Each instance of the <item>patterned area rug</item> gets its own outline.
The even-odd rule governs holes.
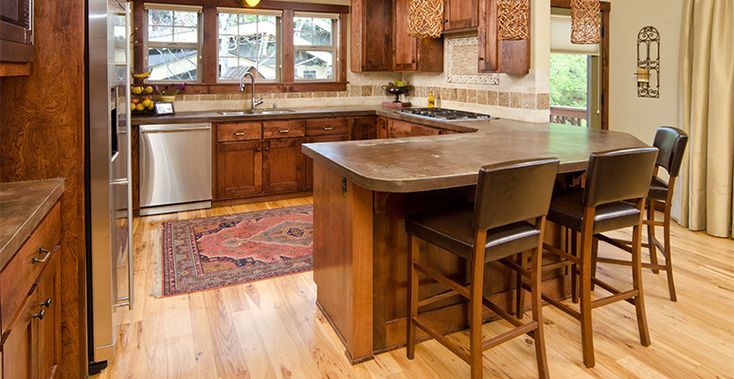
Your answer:
[[[306,205],[223,216],[168,222],[162,224],[162,275],[161,292],[155,296],[170,296],[223,287],[312,270],[313,216],[311,205]]]

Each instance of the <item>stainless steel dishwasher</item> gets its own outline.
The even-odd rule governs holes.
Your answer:
[[[211,207],[212,191],[212,147],[211,124],[205,123],[149,125],[140,125],[140,215],[148,215],[206,208]]]

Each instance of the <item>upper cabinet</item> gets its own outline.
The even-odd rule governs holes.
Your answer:
[[[410,37],[408,33],[408,14],[409,0],[352,0],[351,15],[351,68],[353,72],[395,71],[406,72],[443,72],[443,39],[422,39]]]
[[[477,28],[479,23],[478,18],[478,0],[444,0],[444,32],[448,33],[455,32],[469,31]]]
[[[530,39],[514,41],[502,41],[498,39],[497,6],[497,0],[479,0],[479,16],[478,37],[479,45],[478,68],[479,72],[492,72],[523,75],[529,73],[530,67]],[[531,19],[529,13],[527,20]],[[530,7],[527,12],[530,13]]]

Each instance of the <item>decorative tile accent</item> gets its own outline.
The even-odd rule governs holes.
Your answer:
[[[491,85],[500,85],[500,74],[486,74],[478,72],[478,66],[476,58],[478,55],[478,39],[475,35],[469,37],[464,37],[448,39],[448,62],[447,79],[448,83],[486,84]]]

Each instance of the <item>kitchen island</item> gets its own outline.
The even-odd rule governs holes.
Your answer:
[[[583,128],[542,124],[532,124],[507,120],[431,122],[433,127],[443,127],[466,133],[421,137],[311,144],[303,144],[303,152],[314,161],[313,192],[314,198],[314,280],[317,285],[317,303],[345,344],[347,357],[354,363],[370,359],[377,353],[405,345],[407,304],[407,239],[404,228],[404,217],[412,213],[444,207],[460,206],[472,200],[478,169],[484,165],[531,158],[556,157],[560,159],[559,175],[584,172],[591,152],[647,146],[629,134]],[[466,302],[455,296],[427,307],[430,327],[448,332],[466,328]],[[514,275],[494,262],[485,281],[485,293],[494,301],[509,309],[514,306]],[[432,246],[422,245],[422,260],[430,260],[431,264],[452,279],[466,280],[468,269],[466,261]],[[544,292],[559,299],[565,297],[570,287],[559,268],[544,275]],[[546,242],[560,247],[566,241],[556,225],[549,224],[546,231]],[[420,287],[421,298],[445,292],[445,288],[425,280]],[[391,112],[384,115],[417,123],[416,118]],[[493,315],[486,310],[486,319]],[[419,340],[428,337],[419,333]]]

